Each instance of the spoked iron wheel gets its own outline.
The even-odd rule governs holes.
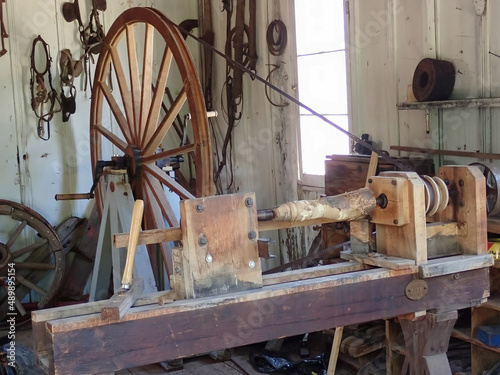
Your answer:
[[[152,8],[132,8],[121,14],[108,31],[96,68],[91,107],[90,137],[92,164],[94,169],[98,160],[110,160],[113,155],[123,155],[128,161],[128,178],[136,199],[143,199],[145,204],[143,228],[148,229],[163,228],[167,226],[179,226],[171,204],[165,193],[164,188],[182,199],[208,195],[212,192],[210,146],[207,115],[201,88],[190,54],[181,35],[165,16]],[[96,202],[102,210],[104,186],[102,180],[96,191]],[[165,160],[174,167],[175,174],[171,176],[163,168]],[[173,93],[172,102],[164,95],[167,90]],[[166,255],[166,248],[162,247],[165,262],[169,262]],[[190,121],[182,121],[189,112]]]
[[[15,289],[15,302],[17,306],[30,292],[35,292],[39,300],[37,308],[43,308],[49,306],[60,288],[64,274],[64,256],[62,244],[54,228],[40,215],[31,209],[21,204],[6,200],[0,200],[0,218],[1,222],[0,239],[0,277],[5,278],[14,276],[16,282]],[[0,320],[3,320],[8,312],[12,312],[13,305],[8,301],[13,302],[12,297],[8,295],[6,287],[0,287]]]
[[[500,174],[500,169],[496,167],[493,163],[472,163],[469,165],[477,166],[482,172],[486,179],[486,183],[487,215],[492,216],[496,215],[500,213],[500,201],[499,196]]]

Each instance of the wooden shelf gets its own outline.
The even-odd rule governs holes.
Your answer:
[[[500,98],[470,98],[472,99],[448,100],[443,101],[421,102],[401,102],[397,104],[397,108],[401,110],[419,110],[436,109],[459,108],[469,108],[492,107],[500,107]]]
[[[500,311],[500,297],[496,297],[488,299],[488,301],[480,305],[479,307],[485,307],[498,311]]]
[[[463,341],[465,341],[477,346],[490,350],[497,353],[500,353],[500,348],[496,348],[490,347],[484,344],[476,338],[472,338],[470,334],[470,329],[458,329],[454,328],[452,332],[452,336]]]

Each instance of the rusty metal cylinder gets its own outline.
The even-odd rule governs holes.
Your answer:
[[[445,100],[449,98],[453,90],[455,81],[455,69],[453,64],[450,61],[425,58],[418,64],[415,70],[412,83],[413,93],[415,97],[418,101],[428,101]]]
[[[305,200],[285,203],[273,209],[274,215],[273,221],[298,222],[323,218],[328,219],[332,222],[348,221],[366,217],[376,208],[376,198],[371,190],[367,188],[363,188],[358,190],[334,196],[329,196],[321,198],[317,200]]]

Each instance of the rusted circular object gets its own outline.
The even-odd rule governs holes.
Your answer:
[[[406,286],[405,291],[405,295],[411,300],[416,301],[421,299],[427,294],[428,290],[428,285],[425,281],[420,279],[417,279],[412,281]]]
[[[6,200],[0,200],[0,216],[2,223],[0,234],[2,243],[0,245],[0,277],[14,276],[16,281],[15,295],[17,300],[21,301],[28,294],[33,292],[39,295],[38,308],[48,307],[55,297],[62,283],[64,274],[64,256],[62,244],[54,228],[39,214],[33,210],[21,204]],[[4,318],[9,310],[8,297],[5,288],[0,288],[0,321]],[[14,269],[16,273],[8,272],[10,268]],[[9,267],[10,263],[14,263],[13,267]]]
[[[488,216],[492,216],[496,215],[500,213],[500,204],[498,195],[498,191],[500,184],[500,169],[492,163],[483,162],[485,163],[471,163],[470,166],[477,166],[481,171],[485,177],[486,181],[486,192],[487,214]]]
[[[450,61],[425,58],[418,64],[415,70],[412,83],[413,93],[415,97],[418,101],[428,101],[445,100],[449,98],[453,90],[455,81],[455,69],[453,64]]]

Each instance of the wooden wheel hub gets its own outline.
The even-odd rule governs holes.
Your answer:
[[[133,182],[141,177],[142,169],[142,163],[141,152],[137,146],[131,145],[126,148],[125,153],[125,164],[127,171],[130,183],[132,184]]]

